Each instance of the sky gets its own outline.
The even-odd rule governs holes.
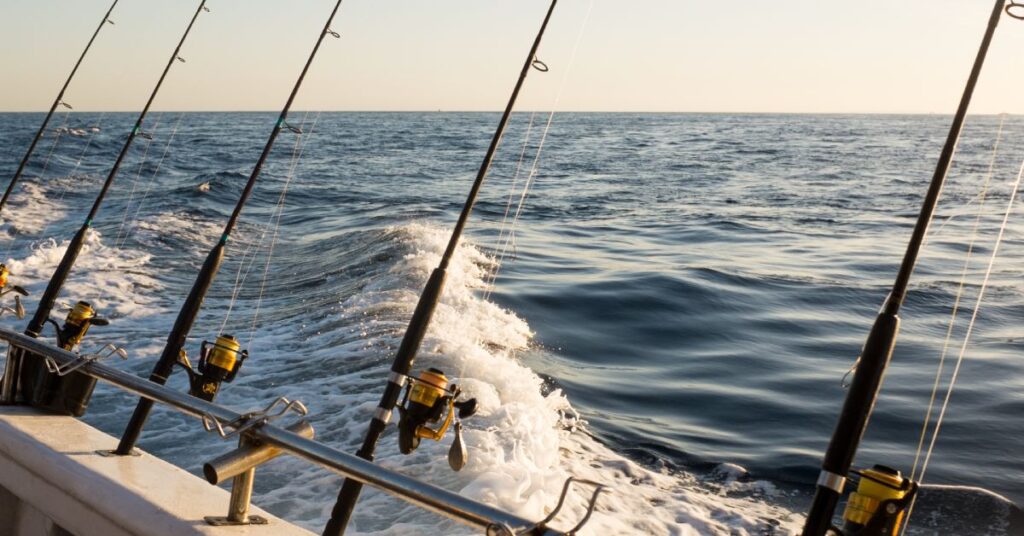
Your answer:
[[[813,0],[560,0],[538,55],[551,68],[548,73],[532,72],[519,102],[522,110],[835,113],[953,113],[994,3],[986,0],[862,0],[854,3]],[[294,106],[295,110],[502,110],[547,8],[549,0],[344,0],[333,27],[343,37],[326,40]],[[211,13],[202,13],[182,51],[187,63],[174,65],[153,110],[228,111],[280,109],[335,0],[207,0]],[[82,66],[64,99],[80,111],[129,111],[141,109],[199,0],[121,0]],[[112,0],[1,0],[0,11],[0,111],[46,110]],[[972,113],[1024,113],[1019,51],[1024,50],[1024,22],[1003,16],[972,106]]]

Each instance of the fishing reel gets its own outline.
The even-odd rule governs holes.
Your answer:
[[[26,383],[25,387],[29,392],[29,400],[32,405],[58,413],[80,416],[85,413],[96,384],[96,379],[72,369],[67,371],[49,370],[40,364],[26,368],[26,373],[31,374],[34,380]],[[107,326],[110,322],[107,318],[101,317],[88,301],[79,301],[71,307],[61,325],[51,317],[46,321],[54,326],[58,346],[69,351],[75,351],[92,326]],[[82,356],[83,362],[104,356]],[[117,354],[122,355],[123,350]]]
[[[0,307],[0,315],[6,312],[14,313],[18,319],[23,319],[26,313],[21,300],[21,296],[28,296],[28,291],[22,287],[17,285],[12,285],[8,288],[8,279],[10,275],[9,269],[4,264],[0,264],[0,297],[14,292],[14,308],[4,306]]]
[[[218,392],[222,382],[232,382],[248,355],[248,350],[242,350],[239,342],[231,335],[226,334],[217,337],[216,342],[202,341],[198,365],[194,369],[184,350],[180,352],[178,363],[188,373],[191,395],[207,401],[212,401]]]
[[[79,345],[86,335],[91,326],[109,326],[109,319],[99,316],[89,302],[79,300],[69,311],[62,325],[58,325],[53,318],[46,319],[56,328],[57,344],[63,349],[71,351]]]
[[[902,475],[899,470],[876,464],[873,468],[852,472],[861,477],[856,491],[850,495],[843,516],[844,523],[842,529],[832,528],[833,532],[842,536],[898,536],[906,512],[918,489],[918,484]]]
[[[449,453],[449,463],[453,470],[460,471],[469,457],[461,436],[461,420],[476,414],[477,402],[475,398],[462,401],[456,401],[461,392],[457,385],[449,385],[449,380],[440,369],[429,368],[420,374],[418,378],[408,377],[408,384],[401,402],[398,407],[400,417],[398,425],[399,431],[399,449],[404,454],[411,454],[420,444],[421,438],[440,442],[455,421],[455,438]],[[441,423],[438,428],[432,428],[427,425]]]

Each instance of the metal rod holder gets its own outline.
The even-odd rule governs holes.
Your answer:
[[[265,463],[285,453],[282,449],[256,440],[240,441],[239,448],[224,454],[204,464],[203,471],[205,477],[209,483],[216,485]],[[315,434],[313,427],[307,421],[303,420],[286,427],[284,429],[306,438],[312,439]]]
[[[233,478],[227,516],[207,516],[203,518],[210,526],[264,525],[269,522],[266,518],[256,515],[249,515],[249,511],[255,478],[255,464]],[[242,434],[239,438],[239,450],[253,448],[255,441]]]

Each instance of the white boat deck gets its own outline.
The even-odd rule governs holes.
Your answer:
[[[254,507],[249,512],[269,519],[268,525],[213,527],[204,522],[204,516],[223,516],[227,513],[229,492],[164,461],[143,452],[141,456],[105,457],[95,452],[116,447],[116,439],[74,418],[44,414],[25,407],[0,407],[0,536],[62,536],[68,534],[80,536],[165,535],[270,536],[309,536],[313,534]]]

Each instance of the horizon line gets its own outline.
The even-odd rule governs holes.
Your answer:
[[[514,110],[520,113],[549,113],[560,114],[565,113],[598,114],[676,114],[699,115],[953,115],[953,112],[909,112],[887,111],[758,111],[697,111],[663,110],[533,110]],[[356,109],[321,110],[311,109],[294,109],[291,113],[307,112],[328,113],[493,113],[501,113],[505,110],[499,110],[419,109],[379,110],[375,109],[360,110]],[[151,113],[280,113],[280,109],[216,110],[189,110],[169,109],[167,110],[151,110]],[[67,111],[68,114],[97,113],[135,113],[140,110],[75,110]],[[1,114],[28,114],[47,113],[47,108],[38,110],[0,110]],[[968,113],[972,116],[994,116],[1005,115],[1012,116],[1021,114],[1006,112]]]

